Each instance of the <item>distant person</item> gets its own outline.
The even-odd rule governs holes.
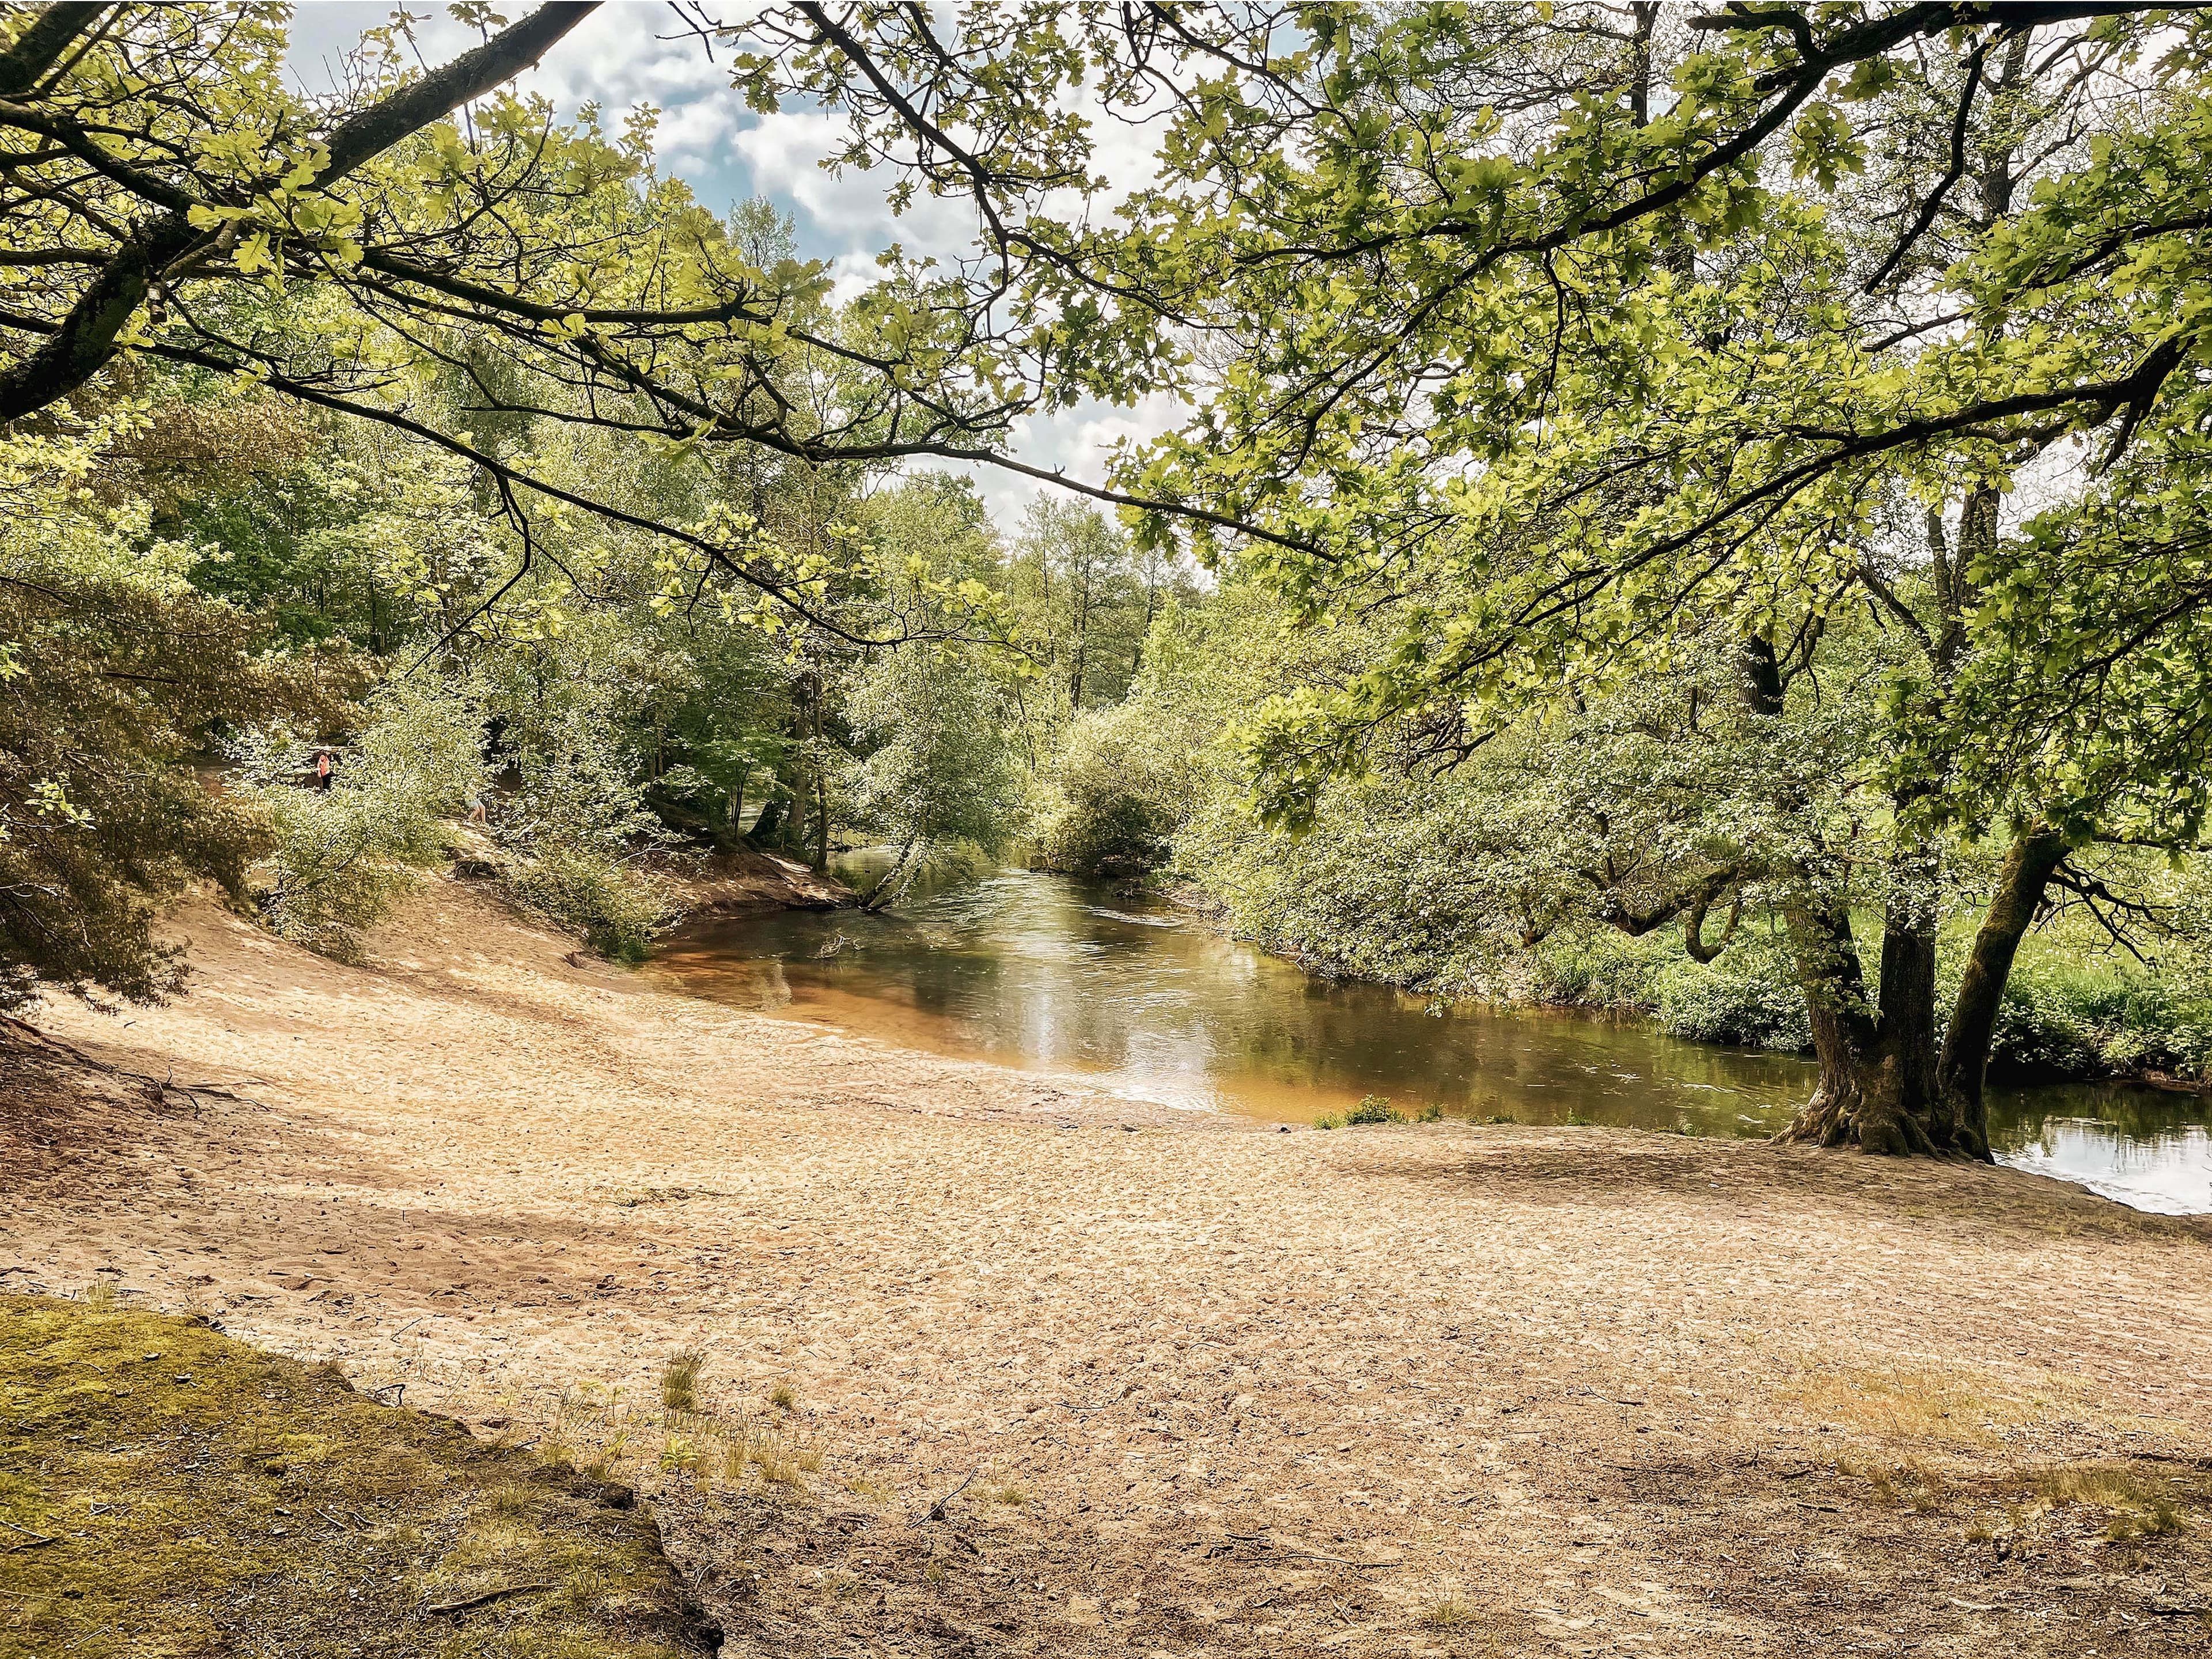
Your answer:
[[[315,760],[315,787],[319,791],[327,791],[331,787],[336,765],[335,758],[328,750],[317,750]]]
[[[467,800],[467,822],[475,824],[487,824],[488,821],[485,803],[480,791],[471,791]]]

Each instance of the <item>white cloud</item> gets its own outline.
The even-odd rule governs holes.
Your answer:
[[[849,298],[877,276],[876,255],[895,241],[912,253],[950,259],[974,250],[975,222],[966,204],[922,198],[903,216],[893,216],[884,194],[896,179],[887,171],[831,173],[820,165],[839,146],[842,120],[817,109],[791,108],[766,116],[750,110],[698,39],[680,33],[678,16],[667,5],[630,1],[605,5],[559,43],[518,86],[548,97],[564,115],[596,102],[611,127],[641,101],[661,110],[654,148],[665,170],[686,181],[710,210],[723,211],[753,195],[765,198],[792,216],[801,255],[831,262],[840,298]],[[1093,403],[1021,423],[1015,451],[1027,465],[1103,481],[1106,447],[1118,437],[1146,438],[1174,422],[1173,402],[1156,395],[1129,411]],[[287,64],[298,83],[309,93],[330,90],[347,49],[390,17],[388,0],[342,0],[297,8]],[[1149,179],[1150,131],[1102,118],[1097,125],[1097,166],[1123,191]],[[994,468],[973,469],[994,512],[1010,526],[1043,486]],[[441,63],[477,40],[441,9],[417,27],[416,38],[426,61]]]

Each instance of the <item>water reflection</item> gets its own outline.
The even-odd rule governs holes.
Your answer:
[[[693,994],[823,1022],[905,1046],[1040,1069],[1084,1072],[1132,1096],[1285,1121],[1306,1121],[1375,1091],[1410,1109],[1436,1103],[1449,1115],[1534,1122],[1588,1121],[1717,1135],[1765,1134],[1783,1124],[1811,1085],[1811,1066],[1801,1059],[1682,1042],[1639,1027],[1563,1012],[1455,1008],[1438,1012],[1388,987],[1333,984],[1218,934],[1203,922],[1157,902],[1059,878],[1011,872],[917,900],[892,915],[796,912],[702,924],[669,940],[656,969]],[[2212,1154],[2200,1098],[2110,1086],[2057,1086],[1994,1091],[1991,1124],[2002,1161],[2074,1180],[2137,1208],[2212,1212]]]

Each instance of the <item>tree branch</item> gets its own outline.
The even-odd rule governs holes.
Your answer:
[[[17,98],[32,90],[69,49],[70,46],[95,22],[107,6],[97,3],[56,3],[43,8],[5,53],[0,53],[0,98]]]

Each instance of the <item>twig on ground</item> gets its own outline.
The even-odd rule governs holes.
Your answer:
[[[933,1522],[941,1522],[946,1519],[945,1506],[966,1490],[980,1474],[981,1469],[979,1465],[958,1486],[931,1504],[927,1513],[927,1519]]]
[[[39,1534],[16,1523],[0,1518],[0,1526],[5,1526],[15,1532],[23,1534],[27,1541],[12,1544],[4,1549],[0,1549],[0,1555],[9,1554],[61,1541],[58,1537]]]
[[[422,1610],[427,1614],[448,1615],[474,1609],[511,1596],[553,1589],[556,1586],[546,1581],[497,1587],[473,1596],[449,1602],[427,1604]]]
[[[1249,1543],[1295,1555],[1363,1571],[1372,1570],[1383,1566],[1399,1565],[1395,1563],[1364,1563],[1286,1543],[1262,1534],[1247,1534],[1231,1532],[1224,1535],[1238,1541]]]
[[[156,1105],[167,1104],[169,1095],[181,1095],[197,1115],[199,1109],[199,1096],[205,1095],[246,1104],[264,1104],[221,1086],[205,1083],[179,1084],[173,1075],[160,1078],[96,1058],[78,1046],[13,1016],[0,1015],[0,1036],[11,1036],[22,1042],[58,1052],[87,1068],[144,1085]]]

